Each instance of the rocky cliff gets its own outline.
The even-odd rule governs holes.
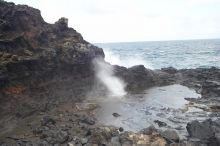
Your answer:
[[[35,100],[50,98],[57,99],[73,98],[74,101],[77,96],[86,92],[85,88],[92,84],[93,71],[90,65],[94,57],[104,57],[103,50],[85,41],[81,35],[76,30],[68,27],[68,19],[64,18],[60,18],[55,24],[49,24],[44,21],[39,10],[33,8],[25,5],[16,5],[13,3],[8,3],[0,0],[0,99],[1,103],[8,103],[13,111],[17,111],[16,106],[21,101],[23,103]],[[1,107],[3,111],[8,111],[8,106]]]
[[[165,146],[169,144],[174,145],[179,144],[179,137],[175,131],[168,131],[165,135],[160,133],[157,129],[150,127],[139,133],[127,132],[121,133],[123,128],[99,126],[93,115],[98,105],[91,103],[80,103],[93,88],[96,81],[94,67],[92,63],[94,58],[104,58],[104,54],[102,49],[95,46],[84,40],[82,36],[74,29],[68,27],[68,19],[64,18],[60,18],[55,24],[49,24],[45,22],[41,16],[40,11],[31,7],[24,5],[17,5],[0,0],[0,118],[0,145],[58,145],[65,144],[70,146],[77,145],[155,145]],[[118,66],[113,66],[113,73],[122,79],[126,82],[126,90],[130,92],[142,91],[149,87],[166,85],[178,83],[196,89],[197,92],[202,94],[203,98],[195,99],[188,99],[192,104],[203,103],[209,107],[208,111],[213,113],[214,117],[219,117],[220,77],[220,69],[216,68],[204,69],[189,69],[177,70],[173,68],[166,68],[159,70],[151,70],[147,69],[142,65],[139,65],[129,68]],[[201,138],[197,131],[193,128],[196,124],[191,124],[188,128],[191,137]],[[214,144],[219,144],[218,132],[212,129],[211,132],[215,131]],[[188,143],[180,143],[183,145],[188,145]],[[203,106],[201,110],[207,110]],[[97,86],[101,90],[104,88]]]

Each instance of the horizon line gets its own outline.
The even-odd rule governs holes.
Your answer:
[[[166,40],[149,40],[143,41],[145,40],[141,41],[124,41],[112,42],[114,41],[106,42],[96,42],[91,44],[104,44],[119,43],[134,43],[149,42],[162,42],[177,41],[189,41],[204,40],[220,40],[220,38],[203,38],[201,39],[178,39],[174,40],[176,39]]]

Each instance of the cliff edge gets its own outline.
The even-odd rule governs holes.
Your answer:
[[[17,5],[8,2],[0,1],[0,100],[0,104],[8,103],[2,107],[1,111],[8,111],[13,112],[18,111],[18,106],[21,100],[23,105],[26,101],[28,102],[41,99],[46,100],[58,100],[57,98],[64,100],[67,98],[72,98],[73,100],[85,92],[84,88],[89,88],[92,83],[92,79],[94,75],[91,65],[93,58],[100,57],[104,58],[103,50],[85,41],[81,35],[76,30],[68,27],[68,19],[64,18],[60,18],[55,24],[49,24],[44,21],[39,10],[25,5]],[[17,115],[25,116],[20,113]]]

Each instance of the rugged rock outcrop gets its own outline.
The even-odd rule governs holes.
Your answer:
[[[74,71],[81,71],[85,74],[90,74],[91,72],[89,67],[92,59],[98,56],[104,57],[103,50],[85,41],[80,34],[73,29],[68,27],[68,21],[65,17],[60,19],[54,24],[49,24],[44,21],[40,14],[39,10],[23,5],[15,5],[12,3],[1,2],[0,13],[0,18],[1,22],[0,27],[1,32],[0,37],[0,46],[1,52],[0,56],[1,62],[1,89],[5,86],[13,84],[14,82],[22,80],[23,83],[27,78],[35,79],[38,83],[40,78],[45,77],[46,74],[50,73],[50,79],[53,75],[63,71],[68,71],[74,73]]]
[[[30,103],[42,99],[46,100],[43,105],[50,101],[50,102],[62,100],[68,98],[74,100],[79,96],[85,94],[87,88],[91,86],[93,81],[92,79],[94,74],[91,63],[94,57],[104,57],[103,50],[85,41],[81,35],[72,28],[68,28],[68,19],[64,18],[60,18],[55,24],[49,24],[44,21],[40,14],[40,11],[31,7],[24,5],[17,5],[8,2],[0,1],[0,104],[3,104],[1,111],[15,112],[20,107],[16,104],[28,102],[25,111],[29,109],[36,109],[40,108],[36,104],[30,105]],[[27,113],[22,114],[22,109],[19,115],[23,116]],[[40,102],[39,106],[43,104]],[[10,107],[12,111],[9,111]]]
[[[138,65],[127,69],[128,68],[118,66],[114,66],[115,75],[121,78],[125,81],[127,85],[126,87],[127,91],[133,91],[146,89],[146,88],[154,86],[156,82],[156,73],[151,70],[147,69],[142,65]]]
[[[200,122],[196,120],[191,122],[187,124],[187,130],[189,133],[190,137],[194,138],[198,138],[199,139],[199,143],[203,143],[212,146],[216,146],[220,145],[220,119],[213,121],[210,119],[207,120],[202,122]]]
[[[186,69],[178,70],[171,67],[167,68],[163,68],[160,70],[150,70],[141,65],[139,65],[127,69],[122,67],[115,67],[116,73],[116,75],[124,79],[128,84],[127,86],[127,90],[139,90],[148,88],[154,86],[159,86],[175,84],[181,84],[190,88],[192,88],[196,90],[203,98],[219,98],[220,96],[220,69],[215,67],[204,69],[205,68],[191,69]]]
[[[202,94],[202,97],[207,98],[220,97],[220,70],[219,68],[211,67],[213,68],[205,69],[200,68],[196,69],[184,69],[177,71],[181,74],[180,83],[189,87],[191,87],[195,89],[200,93]]]
[[[127,84],[127,90],[130,91],[142,90],[151,87],[155,86],[159,86],[175,84],[181,84],[190,88],[194,88],[197,92],[201,94],[203,98],[213,98],[220,97],[220,69],[214,67],[205,69],[200,68],[196,69],[186,69],[178,70],[174,68],[171,67],[167,68],[163,68],[160,70],[151,70],[146,68],[142,65],[138,65],[130,68],[127,68],[119,66],[114,66],[115,70],[115,75],[123,79]]]
[[[91,144],[102,145],[114,144],[115,145],[163,145],[179,142],[179,137],[175,131],[167,131],[160,133],[155,130],[145,131],[145,133],[121,132],[124,131],[114,127],[103,127],[97,128],[96,121],[94,117],[94,106],[84,109],[75,103],[82,100],[93,87],[95,81],[92,60],[97,57],[104,59],[103,50],[85,41],[81,35],[72,28],[68,28],[68,19],[64,18],[60,18],[55,24],[47,24],[40,15],[40,11],[31,7],[24,5],[17,5],[0,0],[0,118],[0,145],[6,145],[9,143],[23,145],[33,144],[46,145],[58,145],[62,144],[75,145],[87,145]],[[220,69],[216,68],[206,69],[191,69],[177,70],[173,68],[166,68],[159,70],[153,70],[147,69],[143,65],[139,65],[129,68],[118,66],[113,66],[115,75],[124,80],[127,84],[126,91],[139,91],[150,87],[166,85],[177,83],[182,84],[195,89],[202,94],[203,101],[195,99],[194,102],[204,102],[207,104],[213,101],[220,104]],[[199,133],[207,129],[212,132],[208,135],[213,137],[213,128],[210,129],[210,123],[207,124],[195,122],[203,128],[199,128],[193,123],[188,124],[188,129],[190,136],[202,139],[205,136]],[[210,104],[211,109],[219,112],[220,108],[218,104],[214,105]],[[219,132],[214,137],[219,141]]]

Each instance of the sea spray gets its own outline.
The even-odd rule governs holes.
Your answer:
[[[105,61],[106,61],[112,64],[113,65],[118,65],[123,66],[128,68],[136,65],[143,65],[147,68],[150,69],[154,69],[151,64],[141,57],[141,55],[137,55],[133,54],[132,56],[126,57],[122,57],[118,54],[114,52],[111,49],[105,48],[103,50],[105,54]]]
[[[113,96],[122,96],[126,94],[125,90],[125,86],[126,86],[124,82],[120,79],[114,75],[113,68],[110,64],[106,62],[101,58],[97,58],[93,60],[93,64],[95,68],[96,77],[98,81],[99,81],[104,85],[105,85],[108,90],[110,95]]]

